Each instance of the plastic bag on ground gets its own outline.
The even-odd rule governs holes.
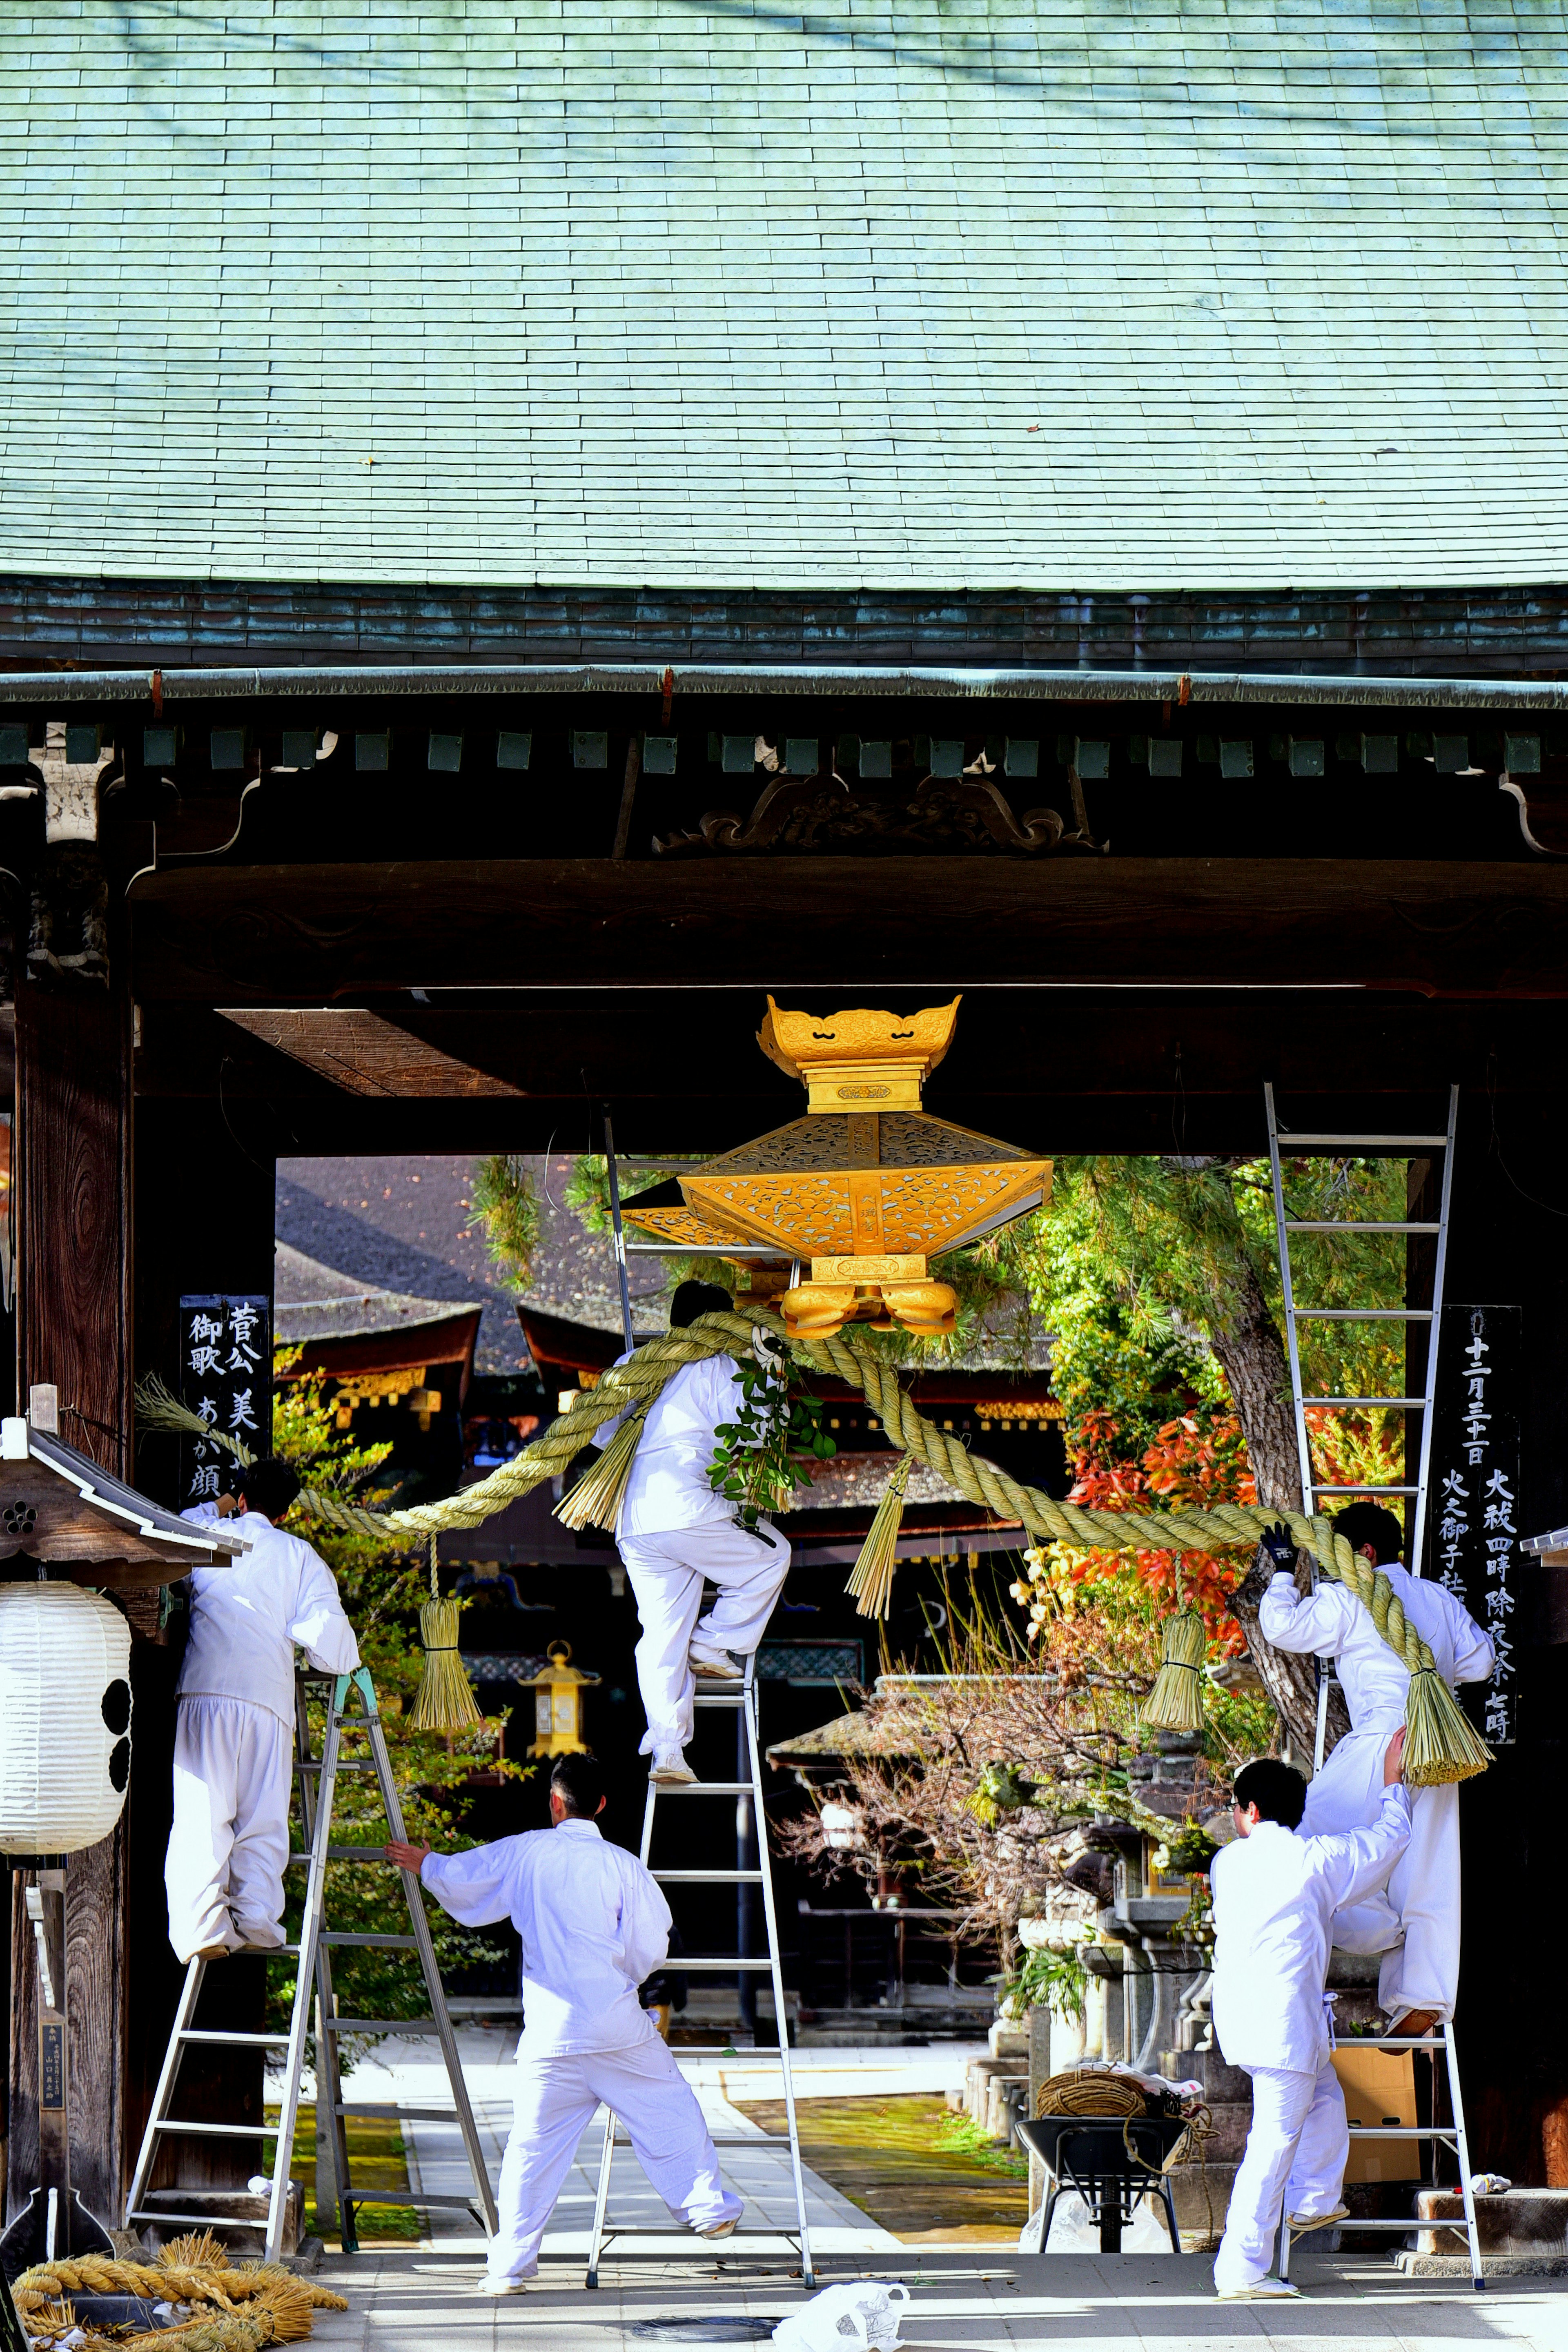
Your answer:
[[[897,2352],[902,2305],[909,2301],[909,2290],[901,2284],[863,2280],[826,2288],[779,2323],[771,2339],[784,2352]]]

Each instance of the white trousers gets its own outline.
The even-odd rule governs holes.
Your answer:
[[[1226,2227],[1213,2270],[1216,2290],[1228,2293],[1256,2283],[1272,2271],[1281,2215],[1320,2216],[1332,2210],[1340,2200],[1350,2146],[1344,2096],[1327,2056],[1317,2073],[1248,2067],[1253,2087],[1253,2115],[1244,2155],[1232,2189]]]
[[[1344,1950],[1365,1955],[1384,1953],[1379,1983],[1379,2004],[1391,2018],[1411,2010],[1429,2010],[1444,2020],[1454,2016],[1459,1967],[1460,1877],[1458,1790],[1453,1785],[1410,1790],[1411,1837],[1391,1874],[1385,1889],[1335,1915],[1332,1941]],[[1331,1833],[1374,1825],[1383,1801],[1383,1758],[1395,1723],[1351,1734],[1340,1742],[1308,1788],[1303,1835]]]
[[[731,1521],[718,1521],[658,1534],[618,1538],[618,1548],[636,1595],[642,1632],[636,1653],[638,1683],[647,1725],[639,1752],[685,1746],[692,1735],[694,1683],[688,1654],[694,1635],[707,1645],[749,1656],[759,1645],[788,1570],[791,1548],[765,1519],[753,1536]],[[705,1579],[719,1588],[714,1606],[698,1622]]]
[[[584,2130],[602,2102],[625,2126],[644,2174],[678,2220],[699,2231],[741,2215],[742,2200],[721,2186],[718,2158],[697,2099],[663,2040],[655,2035],[630,2049],[569,2056],[518,2057],[512,2126],[504,2155],[499,2194],[499,2231],[488,2249],[487,2266],[491,2277],[511,2281],[534,2274],[541,2241]]]
[[[288,1727],[267,1709],[235,1699],[190,1697],[177,1703],[174,1769],[174,1822],[164,1866],[170,1941],[182,1962],[206,1946],[280,1943],[292,1775],[292,1738]]]

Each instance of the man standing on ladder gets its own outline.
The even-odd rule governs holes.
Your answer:
[[[527,1832],[445,1858],[425,1844],[389,1843],[388,1858],[415,1872],[450,1916],[470,1927],[512,1919],[521,1940],[522,2033],[518,2046],[513,2121],[501,2169],[499,2232],[489,2242],[481,2294],[514,2294],[536,2273],[540,2242],[584,2130],[602,2100],[625,2125],[642,2170],[673,2212],[701,2237],[718,2240],[733,2231],[743,2202],[721,2185],[718,2156],[695,2095],[638,2000],[638,1986],[666,1959],[672,1916],[656,1882],[637,1859],[602,1838],[595,1818],[605,1803],[603,1769],[592,1756],[571,1753],[554,1762],[550,1789],[551,1830]]]
[[[164,1868],[170,1940],[181,1961],[218,1959],[234,1951],[272,1951],[281,1944],[295,1720],[294,1648],[299,1645],[320,1673],[347,1674],[360,1666],[359,1650],[329,1566],[311,1547],[276,1525],[299,1494],[300,1478],[287,1462],[267,1457],[239,1472],[239,1507],[251,1548],[230,1566],[196,1568],[189,1579],[190,1630],[177,1691],[173,1824]],[[206,1503],[181,1514],[193,1521],[219,1516],[222,1507]]]
[[[1279,1650],[1331,1660],[1344,1694],[1352,1727],[1308,1786],[1302,1834],[1308,1838],[1373,1827],[1383,1805],[1383,1759],[1391,1733],[1405,1723],[1409,1672],[1376,1630],[1370,1612],[1342,1585],[1324,1580],[1306,1598],[1295,1587],[1296,1538],[1281,1522],[1262,1538],[1276,1570],[1258,1609],[1260,1632]],[[1459,1963],[1460,1874],[1458,1787],[1449,1785],[1412,1790],[1410,1842],[1392,1872],[1386,1889],[1341,1912],[1332,1927],[1335,1945],[1352,1953],[1383,1954],[1378,1999],[1394,2034],[1422,2034],[1454,2015]],[[1333,1525],[1361,1555],[1384,1571],[1415,1629],[1430,1646],[1438,1672],[1449,1685],[1485,1680],[1494,1668],[1492,1643],[1452,1593],[1429,1580],[1413,1578],[1398,1561],[1403,1541],[1399,1520],[1383,1506],[1363,1500],[1337,1514]]]
[[[739,1418],[744,1399],[735,1359],[722,1353],[679,1368],[650,1405],[630,1471],[616,1528],[616,1544],[634,1589],[642,1632],[635,1657],[647,1727],[639,1751],[651,1756],[650,1778],[664,1784],[692,1784],[697,1778],[682,1753],[692,1734],[695,1676],[735,1678],[742,1660],[758,1648],[789,1569],[790,1547],[765,1518],[752,1531],[740,1523],[732,1503],[715,1492],[710,1479],[720,1426]],[[702,1314],[731,1311],[731,1295],[717,1286],[689,1280],[675,1289],[670,1310],[670,1330],[685,1329]],[[699,1622],[705,1579],[718,1589],[713,1608]],[[595,1443],[605,1446],[624,1415],[599,1427]]]

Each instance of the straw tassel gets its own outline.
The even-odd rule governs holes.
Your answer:
[[[483,1721],[459,1654],[458,1640],[460,1602],[440,1597],[437,1576],[437,1538],[430,1538],[430,1597],[420,1608],[420,1630],[426,1655],[422,1677],[408,1720],[414,1730],[447,1733],[467,1729]]]
[[[868,1618],[888,1616],[896,1562],[896,1545],[900,1528],[904,1496],[913,1461],[907,1454],[890,1480],[879,1505],[869,1531],[845,1590],[857,1600],[858,1613]]]
[[[1147,1701],[1140,1711],[1142,1721],[1151,1727],[1180,1732],[1196,1731],[1204,1727],[1203,1669],[1206,1654],[1206,1630],[1200,1614],[1184,1608],[1166,1621],[1163,1633],[1161,1666]]]
[[[1406,1703],[1406,1737],[1402,1774],[1407,1785],[1417,1788],[1452,1784],[1479,1775],[1493,1759],[1491,1751],[1465,1715],[1449,1687],[1434,1667],[1423,1667],[1411,1674]]]
[[[554,1515],[562,1524],[576,1531],[592,1525],[615,1532],[646,1416],[645,1407],[628,1412],[597,1459],[556,1507]]]

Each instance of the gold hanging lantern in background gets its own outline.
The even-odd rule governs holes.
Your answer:
[[[852,1010],[820,1018],[779,1009],[771,997],[758,1042],[765,1055],[807,1087],[807,1115],[680,1177],[684,1207],[628,1202],[625,1216],[660,1239],[714,1251],[772,1244],[782,1261],[811,1268],[777,1299],[791,1337],[827,1337],[855,1319],[922,1335],[942,1335],[955,1325],[956,1297],[950,1286],[931,1278],[929,1261],[1036,1207],[1048,1195],[1052,1165],[1013,1146],[925,1115],[921,1087],[951,1046],[960,999],[903,1019],[881,1011]]]
[[[528,1752],[533,1758],[587,1752],[587,1744],[582,1735],[582,1690],[601,1681],[599,1676],[578,1670],[570,1664],[571,1645],[562,1641],[550,1644],[547,1666],[534,1677],[536,1737]]]

